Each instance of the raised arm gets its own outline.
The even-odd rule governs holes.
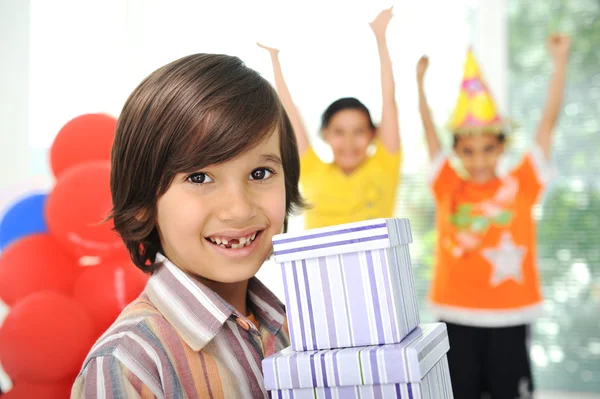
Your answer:
[[[387,45],[386,36],[386,30],[392,17],[392,7],[381,12],[370,25],[375,35],[380,61],[381,76],[382,96],[382,113],[380,126],[378,128],[378,136],[382,143],[390,153],[397,153],[400,149],[400,134],[397,105],[395,99],[395,84],[393,74],[392,64]]]
[[[555,126],[560,112],[565,85],[567,65],[571,46],[571,39],[567,36],[556,34],[552,34],[548,41],[548,48],[553,60],[553,64],[554,70],[550,82],[546,101],[540,122],[537,130],[536,141],[547,158],[549,157]]]
[[[432,161],[439,152],[441,151],[441,146],[435,127],[425,93],[424,84],[424,77],[428,67],[429,60],[427,56],[422,56],[417,65],[417,80],[419,96],[419,109],[422,122],[424,128],[428,151],[429,156]]]
[[[299,153],[303,154],[310,146],[307,134],[299,112],[295,105],[283,76],[282,70],[278,56],[279,50],[274,48],[268,47],[261,44],[257,43],[258,46],[268,51],[270,55],[272,64],[275,82],[277,91],[289,117],[296,136]]]

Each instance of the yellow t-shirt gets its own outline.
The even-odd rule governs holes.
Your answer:
[[[348,175],[343,172],[334,164],[324,163],[310,147],[301,157],[301,174],[300,178],[303,194],[310,207],[305,213],[305,228],[309,229],[371,219],[392,217],[394,208],[397,188],[399,184],[399,170],[401,159],[400,151],[392,155],[379,141],[375,141],[376,151],[373,156],[369,157],[354,171]]]

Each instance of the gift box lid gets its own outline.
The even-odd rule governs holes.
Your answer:
[[[266,390],[281,390],[320,387],[368,385],[376,385],[420,382],[429,371],[449,350],[449,343],[445,323],[421,324],[414,330],[399,344],[358,347],[316,351],[294,352],[289,347],[262,361]]]
[[[412,243],[412,238],[409,219],[402,219],[392,218],[388,219],[376,219],[308,230],[297,233],[290,233],[275,235],[273,241],[275,259],[276,263],[354,252],[380,249],[400,245]]]

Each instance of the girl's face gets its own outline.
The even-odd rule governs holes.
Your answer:
[[[488,134],[458,137],[455,144],[454,149],[473,182],[483,184],[494,178],[498,161],[504,150],[504,146],[497,136]]]
[[[334,114],[324,132],[324,137],[332,149],[334,157],[334,162],[344,173],[348,174],[355,170],[358,166],[366,160],[368,147],[374,135],[367,116],[363,111],[352,109],[345,109]]]
[[[168,190],[157,200],[157,224],[162,246],[166,256],[181,269],[205,279],[223,283],[232,283],[247,280],[255,275],[272,250],[272,237],[281,232],[286,214],[286,201],[285,182],[279,143],[279,133],[275,132],[254,148],[233,159],[222,164],[209,166],[192,174],[177,174]]]

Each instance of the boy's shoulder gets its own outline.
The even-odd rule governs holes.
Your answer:
[[[109,386],[113,388],[113,396],[105,395],[111,398],[116,397],[120,394],[131,393],[141,387],[145,387],[159,397],[164,393],[166,388],[162,385],[165,373],[172,371],[178,359],[172,357],[169,348],[178,338],[175,330],[144,293],[140,297],[126,307],[118,318],[113,324],[96,342],[87,356],[73,386],[72,397],[81,398],[96,395],[90,394],[104,389]]]
[[[139,351],[140,347],[151,348],[157,352],[161,352],[165,349],[161,346],[171,335],[176,336],[177,332],[144,293],[134,301],[127,306],[113,324],[96,342],[89,353],[84,363],[82,372],[91,360],[100,357],[119,357],[124,353],[129,353]]]

